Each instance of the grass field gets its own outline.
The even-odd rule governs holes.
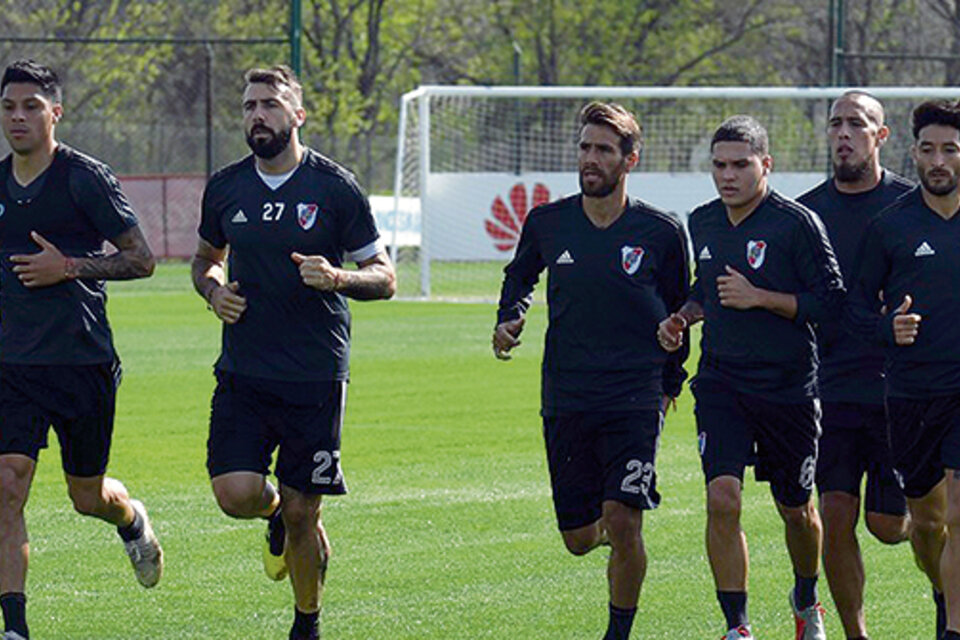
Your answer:
[[[578,559],[566,553],[555,529],[538,417],[540,351],[545,321],[542,305],[531,310],[524,345],[510,363],[496,362],[488,346],[495,313],[490,305],[381,302],[354,304],[353,373],[343,443],[343,459],[350,495],[327,501],[325,520],[334,545],[324,610],[324,638],[365,640],[496,638],[510,640],[601,638],[606,619],[605,550]],[[259,553],[262,523],[232,520],[218,512],[203,468],[213,363],[219,348],[219,325],[189,288],[186,265],[163,265],[149,282],[112,284],[110,307],[115,336],[125,367],[110,471],[147,504],[166,551],[166,572],[158,588],[147,591],[137,585],[117,537],[107,525],[73,514],[66,496],[55,446],[43,454],[27,511],[32,547],[28,610],[33,636],[40,640],[285,639],[292,616],[292,596],[288,583],[271,583],[261,572]],[[678,412],[669,414],[657,468],[663,505],[644,519],[650,563],[633,638],[716,639],[724,629],[703,548],[703,492],[689,392],[683,392]],[[933,608],[928,588],[905,545],[887,548],[861,535],[868,571],[868,621],[876,639],[933,639]],[[786,595],[792,580],[781,525],[765,486],[748,481],[745,490],[745,524],[752,556],[750,611],[758,639],[786,640],[794,636]],[[821,583],[830,638],[844,637],[825,585]]]
[[[503,276],[503,262],[487,261],[432,261],[431,266],[431,278],[430,289],[431,297],[436,299],[479,300],[497,300]],[[418,259],[401,254],[396,266],[398,278],[398,298],[417,298],[422,296],[421,283],[421,266]]]

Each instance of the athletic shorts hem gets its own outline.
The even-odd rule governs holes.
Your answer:
[[[265,470],[261,468],[257,468],[251,465],[241,464],[232,465],[230,464],[221,464],[214,468],[208,465],[208,474],[211,479],[231,473],[246,472],[254,473],[265,477],[269,475],[269,470]]]
[[[885,506],[885,505],[878,508],[865,508],[864,511],[867,514],[874,514],[898,517],[904,517],[908,515],[908,509],[906,506],[906,502],[904,499],[904,506],[902,510],[898,510]]]
[[[915,500],[924,498],[930,494],[940,483],[940,480],[935,481],[929,487],[925,487],[926,483],[923,485],[909,485],[904,487],[903,492],[906,498]]]
[[[599,515],[595,518],[588,519],[580,518],[562,518],[557,514],[558,531],[565,532],[575,530],[600,522],[602,515]]]
[[[735,468],[731,467],[704,469],[703,471],[705,479],[705,483],[708,484],[712,481],[722,476],[728,476],[737,478],[742,484],[744,480],[746,466]]]
[[[39,458],[39,451],[48,448],[48,445],[44,445],[38,449],[34,447],[24,447],[22,448],[14,446],[8,447],[10,448],[0,450],[0,456],[9,455],[21,455],[29,458],[35,462],[37,462]]]
[[[860,499],[860,493],[847,487],[831,487],[825,486],[818,480],[816,487],[817,495],[821,496],[826,493],[840,493]]]
[[[285,486],[297,491],[302,494],[307,495],[328,495],[333,496],[344,495],[348,493],[347,489],[345,484],[331,485],[313,485],[305,486],[301,484],[295,484],[284,481],[283,478],[277,477],[278,481],[281,486]]]
[[[775,501],[780,505],[787,508],[799,508],[804,506],[810,502],[813,493],[812,489],[806,492],[806,497],[801,500],[799,495],[795,495],[785,499],[783,497],[777,496],[777,492],[773,490],[773,486],[771,489]]]

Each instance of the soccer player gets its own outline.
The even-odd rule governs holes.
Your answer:
[[[865,571],[856,534],[863,475],[867,477],[864,503],[866,528],[881,542],[895,544],[907,539],[908,523],[906,501],[891,467],[883,400],[883,349],[878,345],[869,345],[844,334],[839,318],[818,323],[817,333],[820,364],[818,379],[822,410],[822,434],[819,444],[816,480],[824,531],[823,554],[824,571],[848,640],[867,639],[863,602]],[[889,136],[881,103],[863,91],[848,91],[832,103],[826,128],[834,175],[797,199],[818,214],[825,225],[845,277],[851,276],[859,243],[869,220],[913,185],[880,165],[880,150]]]
[[[886,404],[892,461],[906,498],[911,521],[910,540],[917,563],[929,579],[939,600],[945,600],[945,613],[938,601],[938,638],[960,640],[960,352],[960,296],[960,230],[957,213],[960,203],[960,105],[950,102],[926,102],[914,108],[912,130],[915,140],[912,150],[920,184],[887,208],[867,226],[849,296],[848,315],[854,332],[886,345]],[[886,308],[880,307],[880,293]]]
[[[63,468],[70,498],[77,512],[115,524],[141,584],[150,588],[159,581],[163,564],[162,551],[141,502],[132,499],[120,481],[106,476],[120,367],[106,316],[104,280],[141,278],[151,275],[155,263],[132,210],[108,166],[55,140],[55,128],[63,113],[60,82],[54,71],[30,60],[18,60],[5,69],[0,85],[0,122],[12,153],[0,163],[0,430],[0,599],[5,625],[4,640],[29,639],[24,593],[29,551],[24,512],[40,449],[45,448],[51,425],[60,441]],[[105,239],[118,250],[108,257],[102,249]]]
[[[656,343],[657,324],[683,303],[689,283],[685,231],[676,219],[625,193],[627,174],[638,164],[642,132],[633,115],[617,104],[590,103],[580,112],[579,165],[580,194],[535,208],[528,216],[513,260],[506,266],[493,342],[494,355],[506,361],[518,343],[533,289],[544,269],[549,273],[547,296],[549,318],[542,372],[542,415],[555,510],[565,547],[573,554],[582,556],[602,544],[609,544],[609,622],[604,640],[625,640],[630,634],[647,563],[642,537],[643,511],[657,507],[660,497],[656,488],[655,457],[667,402],[678,395],[685,375],[682,366],[686,351],[669,355]]]
[[[812,499],[819,430],[819,411],[816,393],[816,343],[811,323],[841,311],[844,291],[839,268],[821,221],[810,210],[770,189],[767,180],[773,164],[766,131],[754,118],[740,115],[729,118],[714,133],[711,143],[713,179],[720,197],[693,210],[688,222],[696,258],[696,279],[685,306],[661,323],[658,337],[667,350],[682,345],[682,330],[703,319],[700,366],[692,383],[702,465],[707,484],[707,550],[717,590],[717,596],[727,624],[726,640],[752,638],[747,609],[748,544],[741,526],[742,482],[745,466],[755,463],[757,480],[768,480],[779,513],[785,524],[786,540],[796,580],[788,597],[797,622],[796,640],[823,640],[825,633],[816,589],[822,538],[821,524]]]
[[[289,640],[311,640],[319,637],[319,607],[331,547],[320,519],[321,496],[347,492],[340,464],[340,441],[348,375],[350,317],[346,297],[362,300],[389,298],[395,293],[395,273],[378,235],[368,202],[351,173],[300,142],[299,130],[305,122],[301,85],[287,66],[248,70],[242,102],[244,131],[252,154],[212,175],[204,193],[198,248],[192,264],[193,285],[223,323],[222,351],[215,368],[217,384],[212,403],[207,463],[217,503],[228,516],[269,520],[264,550],[265,571],[278,581],[289,573],[295,597],[295,617]],[[279,491],[267,480],[272,454],[276,448]],[[342,268],[344,256],[360,265],[357,271]]]

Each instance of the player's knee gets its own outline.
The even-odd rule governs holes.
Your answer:
[[[253,516],[260,499],[260,493],[248,491],[244,487],[223,483],[213,485],[214,495],[218,505],[225,514],[235,518]]]
[[[0,510],[5,514],[19,512],[23,507],[26,501],[29,490],[29,475],[20,473],[11,466],[0,464]]]
[[[102,502],[102,495],[99,490],[99,485],[96,489],[72,487],[69,488],[69,496],[76,512],[82,515],[93,515],[99,513]]]
[[[868,531],[879,541],[885,544],[896,544],[905,540],[908,535],[909,520],[907,516],[898,516],[886,514],[867,513],[865,520]]]
[[[831,533],[842,534],[855,529],[859,513],[859,500],[854,496],[839,492],[826,492],[821,495],[820,506],[825,533]]]
[[[614,504],[604,509],[603,526],[613,547],[625,547],[634,546],[639,543],[640,537],[642,512],[638,509],[619,504]]]
[[[312,535],[316,533],[319,514],[319,502],[315,500],[283,500],[282,515],[288,536],[296,538],[308,534]]]
[[[586,554],[604,542],[604,531],[601,527],[599,521],[583,527],[561,531],[562,538],[567,551],[576,556],[581,556]]]
[[[739,484],[735,487],[729,482],[723,482],[713,481],[708,487],[707,510],[710,521],[739,521],[742,505]]]
[[[911,515],[910,530],[910,534],[915,537],[923,538],[942,535],[946,523],[945,519],[941,514],[930,512],[919,511]]]
[[[812,500],[802,505],[794,507],[779,505],[779,510],[786,527],[793,529],[799,529],[803,530],[816,528],[820,526],[819,517],[815,509]]]
[[[597,541],[595,536],[590,536],[583,534],[572,534],[568,532],[564,532],[563,537],[564,544],[568,552],[576,556],[582,556],[587,554],[597,546]]]
[[[948,530],[951,535],[960,535],[960,509],[947,507],[944,522]]]

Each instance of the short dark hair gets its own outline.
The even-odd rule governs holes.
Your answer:
[[[588,104],[582,109],[579,116],[580,130],[589,124],[599,125],[609,127],[619,137],[621,153],[625,156],[635,151],[639,151],[642,146],[642,129],[635,116],[621,105],[614,103],[605,103],[596,101]]]
[[[713,135],[710,146],[711,152],[716,143],[724,141],[743,142],[749,144],[751,151],[758,155],[767,155],[769,151],[769,141],[766,129],[753,117],[746,115],[735,115],[723,121]]]
[[[15,61],[6,67],[0,85],[0,94],[10,83],[28,83],[37,85],[41,93],[53,102],[57,103],[61,102],[62,92],[60,79],[53,70],[30,59],[21,59]]]
[[[247,84],[258,83],[266,84],[277,90],[282,91],[286,89],[292,92],[297,101],[296,107],[302,106],[302,87],[295,74],[291,68],[285,65],[280,64],[267,68],[253,68],[247,71],[244,75],[244,79]]]
[[[912,114],[912,128],[914,139],[918,140],[920,131],[925,127],[931,125],[941,125],[955,128],[960,132],[960,103],[944,100],[925,101],[915,108]]]

